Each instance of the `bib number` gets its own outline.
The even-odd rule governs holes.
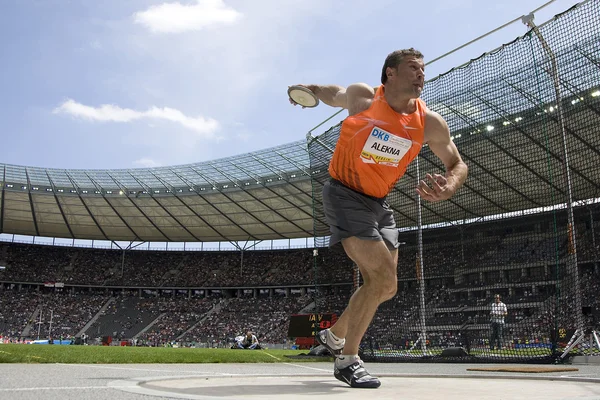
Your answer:
[[[379,164],[388,166],[397,167],[400,161],[412,146],[412,141],[408,139],[396,136],[378,127],[374,127],[371,132],[361,152],[361,158],[363,162]]]

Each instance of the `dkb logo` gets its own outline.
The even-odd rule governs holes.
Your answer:
[[[373,128],[371,135],[379,139],[387,142],[389,140],[390,134],[378,128]]]

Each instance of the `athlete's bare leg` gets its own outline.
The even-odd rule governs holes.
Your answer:
[[[372,320],[379,305],[385,301],[391,299],[397,292],[397,269],[398,253],[397,249],[389,250],[383,241],[362,240],[355,237],[350,237],[341,241],[347,254],[358,266],[363,277],[364,283],[352,296],[347,307],[338,320],[330,330],[335,336],[346,340],[342,354],[347,355],[357,355],[360,342]]]

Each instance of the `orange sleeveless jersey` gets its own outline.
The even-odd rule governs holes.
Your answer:
[[[385,197],[405,172],[407,167],[420,152],[424,139],[425,114],[427,109],[424,100],[416,99],[416,112],[406,115],[395,112],[388,104],[384,96],[384,89],[381,85],[377,91],[370,107],[365,111],[347,118],[343,121],[339,138],[329,166],[329,172],[332,177],[347,186],[359,192],[379,198]]]

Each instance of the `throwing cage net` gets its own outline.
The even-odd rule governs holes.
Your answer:
[[[444,166],[426,145],[386,199],[392,207],[400,233],[397,295],[380,306],[361,346],[363,359],[382,361],[410,361],[439,360],[501,362],[556,362],[574,355],[599,355],[600,303],[600,51],[600,0],[580,3],[539,27],[524,16],[530,30],[522,37],[426,83],[422,96],[429,108],[441,114],[449,124],[452,138],[469,168],[469,176],[463,187],[450,200],[434,203],[420,200],[415,191],[418,181],[428,173],[444,173]],[[316,310],[341,314],[361,278],[342,250],[328,249],[329,230],[323,214],[322,187],[329,178],[328,165],[341,129],[339,125],[308,139],[314,197],[315,275]],[[491,316],[497,294],[508,313],[503,319]]]

